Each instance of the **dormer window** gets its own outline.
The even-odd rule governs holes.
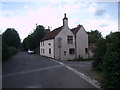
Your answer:
[[[67,36],[67,43],[69,44],[73,44],[73,36]]]

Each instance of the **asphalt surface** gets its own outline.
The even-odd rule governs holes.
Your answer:
[[[56,62],[52,59],[45,57],[34,54],[29,54],[26,52],[21,52],[11,58],[7,61],[2,64],[2,88],[96,88],[88,82],[82,78],[81,78],[70,70],[66,68],[66,67],[62,65],[57,62]],[[66,61],[62,61],[62,63],[63,63],[74,68],[75,69],[85,74],[89,74],[89,71],[91,66],[91,62],[78,62]]]

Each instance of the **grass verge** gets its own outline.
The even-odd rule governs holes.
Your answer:
[[[103,72],[101,71],[97,71],[92,68],[91,68],[90,72],[91,76],[95,79],[101,84],[103,80]],[[100,86],[101,86],[101,85],[100,84]]]

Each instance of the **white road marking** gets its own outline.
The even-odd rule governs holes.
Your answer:
[[[100,88],[100,85],[97,80],[93,79],[90,77],[80,72],[69,66],[59,61],[53,59],[49,59],[56,62],[62,65],[68,69],[70,70],[81,78],[85,80],[95,87],[98,88]]]
[[[2,75],[2,78],[11,76],[16,75],[18,75],[23,74],[36,72],[45,70],[52,69],[60,67],[62,67],[62,65],[54,65],[56,66],[51,66],[42,68],[30,70],[28,71],[24,71],[12,73],[8,74]]]

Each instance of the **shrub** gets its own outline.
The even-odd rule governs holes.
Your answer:
[[[10,56],[10,52],[7,45],[3,42],[2,45],[2,59],[3,61],[7,60]]]
[[[106,43],[105,39],[101,38],[97,41],[96,45],[95,54],[93,58],[94,59],[93,66],[94,70],[101,70],[101,68],[102,60],[105,54],[106,50]]]
[[[17,53],[17,49],[14,47],[9,47],[10,54],[11,56],[16,54]]]
[[[17,53],[17,49],[14,47],[8,47],[3,41],[2,46],[2,60],[5,61],[11,56],[16,54]]]
[[[104,80],[102,84],[104,88],[120,88],[120,54],[117,52],[110,52],[106,53],[106,55],[104,57],[103,66],[102,64],[103,68],[103,72],[104,76],[103,75]]]
[[[118,90],[120,87],[120,33],[118,32],[117,32],[113,34],[112,39],[112,45],[108,45],[107,47],[107,51],[105,55],[103,60],[102,61],[102,65],[103,75],[104,81],[103,79],[102,86],[105,88],[115,88],[115,90]]]

